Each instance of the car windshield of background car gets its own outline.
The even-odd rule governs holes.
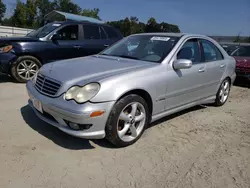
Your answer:
[[[50,23],[48,24],[44,25],[46,26],[41,27],[38,29],[27,34],[26,36],[33,37],[35,37],[40,38],[45,36],[60,26],[62,25],[60,24],[54,23]]]

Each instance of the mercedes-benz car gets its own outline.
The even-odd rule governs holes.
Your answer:
[[[149,124],[165,116],[196,105],[211,103],[217,106],[224,105],[229,96],[230,88],[235,79],[235,59],[229,56],[226,52],[217,42],[206,36],[189,34],[153,33],[137,34],[126,37],[98,54],[90,56],[59,61],[43,66],[32,80],[26,83],[29,98],[29,105],[33,108],[36,115],[41,119],[66,133],[77,137],[89,139],[100,139],[105,138],[118,147],[123,147],[135,143],[141,136]]]

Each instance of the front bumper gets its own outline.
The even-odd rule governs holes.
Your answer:
[[[92,139],[101,139],[105,137],[105,127],[107,119],[112,108],[115,102],[115,101],[108,102],[102,103],[92,103],[88,102],[83,104],[78,104],[73,101],[64,101],[63,96],[56,98],[51,98],[43,95],[38,92],[33,86],[32,82],[28,81],[26,85],[27,90],[30,97],[29,104],[32,108],[37,116],[42,120],[56,127],[62,131],[70,135],[81,138]],[[70,128],[66,122],[70,122],[78,124],[89,124],[93,125],[88,129],[82,130],[75,130]],[[34,98],[42,103],[43,114],[36,109],[31,101]],[[106,112],[100,116],[96,117],[90,117],[91,113],[98,110],[103,110]]]
[[[17,56],[15,54],[11,53],[0,53],[0,73],[5,73],[9,74],[10,72],[11,64],[16,60]]]

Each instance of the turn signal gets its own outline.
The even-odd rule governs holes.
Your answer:
[[[99,111],[95,111],[90,114],[90,117],[95,117],[100,116],[105,113],[103,112],[105,111],[101,110]]]
[[[6,53],[10,51],[13,47],[12,45],[7,45],[9,46],[6,46],[2,48],[2,52],[5,52]]]

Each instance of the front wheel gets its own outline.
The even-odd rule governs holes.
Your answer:
[[[132,144],[136,142],[140,138],[149,122],[149,112],[147,104],[143,98],[134,94],[126,96],[118,101],[114,106],[110,114],[105,128],[107,140],[113,144],[118,147],[124,147]]]
[[[220,87],[217,93],[215,103],[214,102],[215,106],[221,106],[225,104],[229,96],[230,90],[230,83],[229,79],[225,79],[220,86]]]
[[[11,68],[11,75],[17,82],[24,83],[33,78],[41,66],[41,65],[40,61],[36,58],[31,56],[20,56],[15,63]]]

